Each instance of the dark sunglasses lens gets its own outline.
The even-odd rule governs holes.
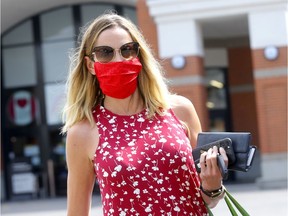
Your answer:
[[[120,48],[122,57],[128,60],[129,59],[131,59],[137,57],[139,51],[139,47],[138,43],[136,43],[132,42],[132,43],[125,44]]]
[[[106,46],[101,46],[103,47],[96,47],[94,51],[96,58],[99,62],[104,63],[110,62],[113,58],[114,54],[114,49],[110,47]]]

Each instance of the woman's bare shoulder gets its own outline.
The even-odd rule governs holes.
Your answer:
[[[97,127],[90,124],[91,123],[87,120],[82,120],[74,125],[70,128],[68,129],[67,134],[66,147],[68,151],[75,151],[79,153],[79,154],[83,153],[89,155],[89,157],[93,157],[95,151],[98,144],[98,138],[99,136]]]
[[[88,120],[83,120],[75,124],[70,128],[69,128],[67,132],[67,136],[72,136],[74,138],[84,138],[90,135],[96,131],[97,131],[97,127],[92,125],[91,124]]]
[[[177,95],[173,95],[170,100],[171,102],[171,107],[173,111],[177,117],[183,124],[188,130],[189,138],[192,146],[195,147],[196,145],[196,141],[198,133],[201,132],[201,124],[193,103],[187,98],[182,96]]]
[[[186,115],[193,110],[194,110],[194,107],[191,101],[187,98],[183,96],[177,95],[171,95],[170,102],[171,107],[175,113],[182,113]]]

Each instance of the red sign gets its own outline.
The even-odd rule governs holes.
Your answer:
[[[10,98],[8,102],[8,113],[11,121],[15,124],[19,126],[27,125],[31,123],[35,118],[36,108],[36,104],[35,99],[30,92],[26,91],[16,91]]]

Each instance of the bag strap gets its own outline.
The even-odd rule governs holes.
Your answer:
[[[234,208],[234,207],[227,196],[225,196],[224,199],[230,211],[232,216],[238,216],[238,215],[235,209]]]
[[[225,190],[225,194],[226,192],[225,199],[225,200],[229,208],[230,210],[230,208],[227,202],[228,198],[230,199],[230,200],[242,215],[243,216],[249,216],[249,214],[239,203],[227,190],[226,188]],[[237,212],[236,215],[234,215],[237,216]],[[235,211],[234,208],[233,210]],[[230,211],[232,214],[231,210]],[[233,214],[232,215],[234,216]]]
[[[214,216],[214,215],[209,207],[206,205],[206,206],[208,213],[209,216]]]

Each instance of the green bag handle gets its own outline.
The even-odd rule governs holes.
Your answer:
[[[230,211],[232,216],[238,216],[238,215],[232,204],[227,196],[225,196],[224,199]]]
[[[226,197],[225,195],[225,200],[228,206],[232,215],[234,216],[233,212],[232,214],[231,208],[230,208],[228,203],[227,203],[228,197],[230,200],[231,202],[230,201],[230,205],[232,201],[233,205],[234,203],[234,205],[242,215],[243,216],[249,216],[248,212],[238,203],[240,202],[236,202],[238,201],[225,189]],[[237,216],[237,212],[235,215],[236,216]],[[235,211],[234,208],[233,210]]]
[[[230,211],[232,216],[238,216],[237,211],[236,213],[235,206],[239,212],[240,212],[242,216],[250,216],[247,212],[239,203],[227,190],[225,187],[225,194],[226,192],[224,199]],[[214,215],[208,206],[207,208],[209,215],[210,216],[214,216]]]

